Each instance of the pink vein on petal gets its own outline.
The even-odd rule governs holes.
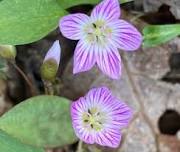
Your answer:
[[[121,74],[121,60],[120,55],[117,49],[118,48],[116,48],[112,46],[113,47],[108,47],[104,48],[104,50],[99,51],[97,57],[96,55],[97,60],[97,64],[99,68],[100,68],[103,73],[107,75],[113,79],[119,79],[119,78]]]
[[[105,0],[103,1],[96,6],[93,10],[91,14],[91,17],[94,19],[98,19],[96,18],[103,19],[101,18],[108,20],[118,19],[120,16],[120,5],[118,1],[119,0]]]
[[[87,71],[93,67],[96,61],[95,56],[95,47],[94,45],[90,45],[86,43],[82,40],[80,40],[77,45],[75,50],[74,59],[74,66],[73,71],[74,75],[76,73]]]
[[[86,15],[81,13],[78,13],[74,14],[68,15],[62,18],[59,23],[60,30],[63,35],[68,38],[73,40],[77,40],[81,39],[83,35],[82,30],[83,26],[89,23],[90,21],[90,20],[89,16]]]
[[[142,36],[141,34],[134,26],[127,22],[123,20],[117,20],[110,23],[109,26],[111,26],[113,30],[113,39],[115,46],[126,51],[132,51],[137,50],[140,46],[142,42]]]

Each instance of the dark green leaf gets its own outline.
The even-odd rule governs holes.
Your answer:
[[[59,19],[64,15],[65,15],[65,11],[57,4],[56,0],[4,0],[0,2],[0,44],[9,44],[14,45],[30,43],[38,40],[47,35],[48,33],[56,28],[58,24]]]
[[[56,0],[58,1],[60,6],[66,9],[77,5],[84,4],[96,4],[100,2],[102,0],[87,0],[89,1],[85,0]],[[134,0],[118,0],[122,3],[120,4],[130,2]]]
[[[27,145],[26,145],[22,143],[16,139],[11,137],[7,134],[0,130],[0,151],[3,152],[44,152],[44,150],[42,149],[37,148]]]
[[[71,122],[70,113],[70,101],[64,98],[59,97],[55,96],[38,96],[29,99],[21,103],[8,112],[3,115],[0,119],[0,128],[12,136],[17,138],[21,141],[28,144],[41,147],[52,147],[63,146],[67,144],[70,144],[76,141],[76,138],[74,134],[74,129],[73,131]]]
[[[153,25],[145,27],[143,31],[144,37],[144,46],[146,47],[150,47],[158,45],[166,42],[174,38],[179,35],[180,35],[180,24],[176,24],[172,25]]]

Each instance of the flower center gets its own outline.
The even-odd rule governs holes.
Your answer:
[[[109,38],[110,40],[112,32],[112,31],[110,27],[108,27],[104,21],[101,21],[99,20],[89,25],[85,28],[85,33],[87,34],[86,38],[88,42],[93,43],[95,43],[103,46],[103,45],[107,44]]]
[[[103,129],[103,125],[105,121],[105,119],[103,113],[98,111],[98,109],[94,107],[95,108],[88,109],[88,111],[83,114],[83,125],[90,130],[101,131],[99,130]]]

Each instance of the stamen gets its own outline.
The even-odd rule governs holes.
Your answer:
[[[89,120],[84,120],[85,123],[89,122]]]
[[[98,36],[96,36],[96,40],[98,43],[99,39]]]
[[[88,109],[88,113],[91,114],[92,114],[90,109]]]
[[[93,23],[92,23],[88,26],[85,28],[85,32],[87,33],[87,38],[88,42],[98,44],[96,45],[101,45],[103,46],[107,44],[108,40],[108,39],[111,35],[112,31],[109,27],[104,24],[106,23],[101,21],[97,21]]]
[[[96,24],[94,23],[92,23],[93,27],[96,28],[97,28]]]
[[[84,126],[89,126],[89,129],[92,129],[96,131],[99,131],[103,129],[103,123],[105,123],[104,119],[103,114],[100,110],[99,112],[100,109],[96,107],[92,107],[88,109],[87,110],[83,115],[83,120]]]
[[[101,126],[102,124],[102,122],[98,121],[97,121]]]

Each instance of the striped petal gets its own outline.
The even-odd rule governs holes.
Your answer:
[[[77,45],[75,50],[74,61],[73,73],[75,74],[81,72],[87,71],[91,69],[94,65],[96,60],[95,59],[95,46],[93,45],[91,45],[82,40],[80,40]]]
[[[111,107],[112,109],[111,115],[113,116],[112,123],[111,123],[114,128],[118,126],[121,128],[127,127],[127,124],[128,126],[130,120],[131,120],[133,113],[132,115],[132,110],[124,103],[120,101],[116,98],[114,96],[113,102],[113,106]]]
[[[93,106],[97,105],[101,106],[102,104],[104,108],[105,107],[109,104],[111,104],[111,100],[113,99],[112,95],[109,89],[105,87],[102,87],[98,89],[97,88],[91,89],[85,97],[88,102],[89,107],[93,107]]]
[[[74,40],[78,40],[82,38],[83,34],[83,29],[84,25],[86,25],[90,23],[90,18],[86,15],[81,13],[77,13],[77,14],[68,15],[64,17],[61,19],[59,24],[60,30],[64,37],[65,36],[67,38]]]
[[[98,51],[96,57],[98,67],[100,68],[102,72],[113,79],[119,79],[119,78],[121,74],[121,60],[120,55],[116,47],[110,46],[108,47],[107,45],[107,47],[103,49],[104,48],[99,48],[102,49]]]
[[[110,27],[112,28],[113,34],[112,38],[115,46],[123,50],[128,51],[132,51],[137,50],[140,46],[142,42],[142,36],[141,34],[134,26],[127,22],[123,20],[117,20],[110,23],[109,24]]]
[[[95,142],[100,145],[103,146],[107,146],[113,148],[117,148],[120,144],[121,139],[121,135],[120,130],[114,129],[116,130],[107,130],[97,134],[96,139],[95,137]]]
[[[92,107],[97,105],[103,109],[108,113],[110,114],[113,119],[112,119],[111,125],[107,125],[107,128],[112,128],[117,129],[126,127],[131,119],[132,115],[132,111],[130,107],[128,106],[123,102],[118,99],[112,95],[111,91],[106,87],[99,87],[101,88],[96,89],[98,88],[91,89],[87,95],[84,97],[86,98],[88,107]]]
[[[120,17],[120,5],[118,1],[119,0],[104,0],[94,8],[91,14],[91,18],[95,20],[98,19],[112,20],[117,19]]]
[[[90,132],[86,132],[88,131],[84,129],[82,125],[81,113],[82,114],[85,110],[86,112],[86,106],[85,108],[86,100],[82,97],[77,101],[79,102],[73,102],[71,105],[71,114],[73,127],[75,131],[76,136],[82,140],[83,141],[89,144],[93,144],[94,143],[94,139],[91,133],[90,135]]]

